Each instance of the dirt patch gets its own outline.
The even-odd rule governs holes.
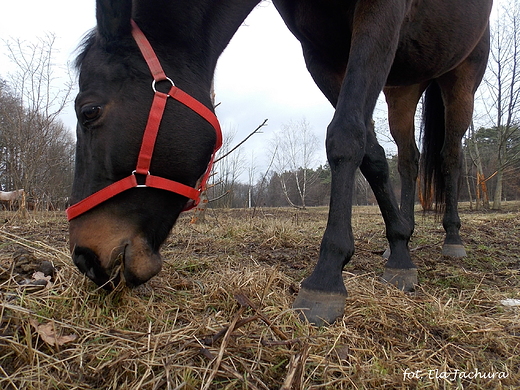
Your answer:
[[[121,289],[107,295],[78,273],[68,257],[67,224],[62,214],[32,214],[28,220],[6,213],[7,223],[0,230],[0,388],[11,389],[334,389],[415,388],[514,389],[520,382],[520,308],[501,303],[520,299],[520,213],[516,203],[502,213],[478,213],[462,210],[462,234],[469,256],[455,260],[439,255],[443,234],[440,222],[432,215],[416,214],[417,227],[410,245],[413,259],[419,267],[420,286],[415,294],[405,294],[378,281],[385,262],[380,255],[385,249],[384,225],[376,207],[355,207],[353,217],[356,253],[345,269],[344,278],[349,294],[344,317],[331,327],[315,328],[302,323],[290,309],[299,281],[309,274],[317,258],[327,215],[325,207],[300,211],[286,209],[250,210],[210,210],[206,225],[189,225],[189,216],[182,217],[163,249],[164,270],[146,285],[134,290]],[[43,283],[35,275],[39,271],[43,273]]]

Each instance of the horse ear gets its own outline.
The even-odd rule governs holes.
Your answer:
[[[96,0],[96,7],[97,32],[107,43],[118,39],[122,37],[130,35],[131,31],[131,26],[130,22],[132,13],[132,0]]]

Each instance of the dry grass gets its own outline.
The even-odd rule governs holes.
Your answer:
[[[302,211],[282,210],[257,211],[254,216],[248,211],[210,211],[208,224],[194,227],[186,216],[179,222],[163,250],[165,265],[160,275],[136,290],[123,289],[107,294],[80,275],[70,261],[66,247],[66,223],[63,215],[33,215],[30,220],[13,219],[0,230],[0,295],[0,389],[376,389],[515,389],[520,382],[520,308],[502,306],[500,300],[520,297],[520,212],[462,215],[469,257],[455,262],[439,255],[440,225],[432,216],[417,215],[418,226],[412,244],[414,261],[420,266],[421,286],[415,294],[406,294],[379,282],[378,276],[384,264],[378,253],[385,248],[382,222],[375,208],[355,208],[354,219],[357,253],[343,274],[349,294],[344,318],[330,327],[315,328],[301,322],[290,309],[299,282],[314,265],[326,219],[326,209]],[[13,255],[24,246],[37,261],[50,260],[58,270],[51,284],[38,292],[20,284],[22,277],[12,270]]]

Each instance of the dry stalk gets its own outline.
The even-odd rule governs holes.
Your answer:
[[[245,295],[241,294],[237,294],[236,297],[237,301],[243,306],[248,306],[252,308],[257,314],[273,331],[279,338],[283,340],[287,340],[290,338],[286,334],[273,324],[271,320],[264,315]]]
[[[287,371],[287,374],[283,383],[279,390],[289,390],[294,389],[298,390],[302,388],[306,362],[308,358],[309,354],[309,346],[306,344],[304,344],[300,353],[291,356]]]
[[[230,324],[222,341],[219,351],[218,355],[214,363],[214,367],[210,374],[210,375],[202,389],[204,390],[208,390],[210,386],[220,367],[221,362],[223,357],[226,346],[230,336],[235,328],[235,326],[241,316],[245,310],[247,306],[241,306]]]

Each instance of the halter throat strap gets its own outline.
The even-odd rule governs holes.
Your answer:
[[[214,113],[203,104],[174,85],[173,81],[167,77],[156,55],[147,38],[132,19],[132,35],[138,46],[149,68],[153,78],[152,87],[154,96],[137,161],[136,169],[128,176],[94,193],[68,208],[66,212],[69,221],[77,217],[113,197],[131,188],[137,188],[150,187],[165,190],[179,194],[191,200],[184,211],[194,208],[200,201],[200,195],[205,189],[212,168],[215,155],[222,144],[222,134],[219,122]],[[216,133],[216,143],[208,166],[197,189],[178,182],[150,174],[150,167],[157,136],[168,98],[173,98],[191,109],[212,125]],[[171,86],[167,94],[159,91],[155,87],[157,82],[169,82]],[[138,176],[142,177],[138,181]]]

